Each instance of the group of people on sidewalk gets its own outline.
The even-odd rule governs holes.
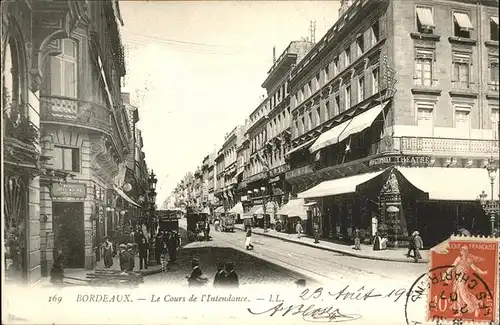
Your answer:
[[[227,262],[225,263],[217,263],[217,271],[214,277],[213,284],[213,288],[239,288],[239,279],[237,274],[234,269],[234,266],[232,262]],[[208,283],[208,278],[204,276],[198,259],[193,259],[191,264],[192,268],[190,275],[186,276],[188,283],[189,287],[200,287]]]
[[[181,248],[181,240],[179,234],[175,231],[160,231],[157,235],[154,242],[154,246],[155,258],[157,265],[162,265],[162,271],[166,272],[167,260],[167,254],[168,256],[168,263],[175,263],[177,259],[177,251],[180,246]]]

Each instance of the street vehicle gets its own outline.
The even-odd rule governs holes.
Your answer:
[[[158,210],[157,209],[156,214],[158,218],[159,224],[160,231],[161,230],[169,232],[174,231],[178,232],[179,230],[179,225],[178,221],[180,218],[180,214],[175,210]]]
[[[221,227],[221,231],[225,232],[226,231],[234,232],[235,215],[222,215],[220,218],[221,222],[220,227]]]
[[[188,241],[195,241],[199,240],[204,237],[203,228],[204,225],[207,219],[207,214],[199,213],[186,213]]]

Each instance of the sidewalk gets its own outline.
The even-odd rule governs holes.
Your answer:
[[[292,234],[277,232],[270,228],[265,234],[262,228],[252,228],[252,233],[269,237],[271,237],[301,245],[313,247],[338,253],[355,257],[368,259],[398,262],[409,262],[413,263],[413,259],[406,257],[407,248],[390,249],[378,251],[374,251],[371,245],[361,244],[361,250],[354,250],[352,245],[346,245],[329,242],[321,239],[319,244],[315,244],[313,238],[307,236],[303,236],[299,239],[297,238],[297,234]],[[421,250],[422,259],[418,263],[428,263],[429,261],[428,251]],[[244,226],[241,224],[235,224],[235,228],[244,232]]]
[[[105,269],[103,260],[99,261],[94,269],[95,270],[88,270],[82,268],[72,269],[64,269],[64,283],[77,284],[84,284],[84,281],[88,280],[86,275],[96,270],[120,270],[120,264],[118,255],[113,260],[113,264],[109,269]],[[161,265],[154,265],[148,266],[148,269],[139,270],[139,258],[137,254],[135,257],[135,265],[134,272],[140,272],[142,276],[148,276],[146,275],[156,274],[161,272]],[[37,286],[52,286],[50,281],[50,277],[43,277]]]

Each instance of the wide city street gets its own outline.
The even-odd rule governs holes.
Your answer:
[[[179,254],[179,262],[166,273],[145,276],[145,283],[162,282],[187,282],[183,279],[190,271],[190,260],[194,257],[199,258],[203,272],[210,280],[215,275],[217,262],[232,261],[239,276],[241,284],[276,283],[292,282],[299,278],[307,279],[308,283],[315,282],[327,283],[332,282],[344,282],[355,283],[359,281],[375,281],[388,280],[411,284],[417,277],[426,272],[426,264],[420,263],[406,263],[363,259],[339,254],[333,252],[296,244],[269,237],[254,235],[252,241],[255,247],[251,252],[244,248],[245,233],[236,229],[235,232],[223,232],[211,231],[212,240],[208,242],[193,242],[185,245]],[[179,223],[181,227],[185,227],[185,219],[181,219]],[[306,237],[302,240],[311,240]]]

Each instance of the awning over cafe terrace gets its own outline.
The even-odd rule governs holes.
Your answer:
[[[357,192],[356,191],[357,186],[367,182],[383,173],[385,171],[376,171],[378,172],[373,172],[337,179],[322,182],[316,186],[310,189],[305,191],[298,194],[298,197],[303,199],[324,197]]]
[[[124,199],[131,204],[137,207],[140,207],[140,205],[138,204],[133,200],[119,188],[116,186],[112,187],[114,188],[115,192],[121,196]]]
[[[349,120],[344,122],[321,134],[315,142],[311,146],[308,150],[312,153],[329,146],[339,143],[352,135],[360,132],[371,126],[375,120],[383,110],[387,104],[387,102],[375,106]]]
[[[237,214],[242,215],[243,213],[243,206],[241,202],[239,202],[228,212],[231,214]]]
[[[411,184],[429,195],[429,200],[466,201],[476,201],[483,190],[488,195],[487,199],[490,200],[491,192],[491,182],[488,176],[486,169],[478,168],[420,168],[398,167],[397,169]],[[498,171],[494,183],[495,195],[498,195],[499,181]]]
[[[316,141],[316,138],[314,138],[290,150],[284,155],[287,156],[288,156],[293,153],[305,148],[310,145]]]
[[[305,204],[306,204],[304,199],[292,199],[283,206],[282,207],[277,213],[279,215],[286,215],[289,217],[298,217],[302,219],[307,219],[307,210],[305,206]]]

